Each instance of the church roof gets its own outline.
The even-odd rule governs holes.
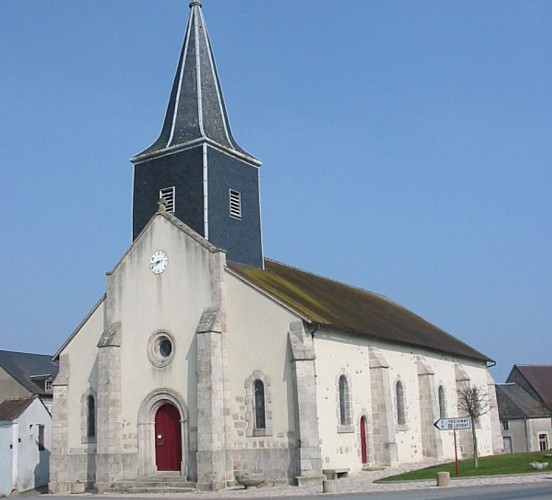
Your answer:
[[[232,262],[227,262],[228,268],[244,280],[294,311],[310,322],[324,327],[333,328],[375,339],[430,349],[430,350],[483,361],[493,361],[485,355],[384,296],[323,277],[277,262],[265,259],[265,270]]]
[[[163,126],[159,137],[155,143],[141,153],[132,158],[133,162],[138,163],[153,157],[182,149],[206,142],[260,167],[261,163],[241,148],[235,140],[232,134],[220,83],[200,1],[195,0],[190,3],[190,14]]]
[[[546,407],[515,383],[496,384],[496,391],[499,414],[501,420],[527,418],[539,418],[551,416],[551,411],[546,409]]]
[[[51,392],[47,393],[44,384],[46,380],[55,378],[58,372],[58,366],[52,360],[52,356],[48,355],[34,354],[0,350],[0,366],[16,380],[20,384],[32,394],[45,395],[51,395]]]
[[[23,414],[23,413],[30,405],[37,396],[33,395],[25,398],[10,399],[3,401],[0,405],[0,421],[12,421],[16,419]]]

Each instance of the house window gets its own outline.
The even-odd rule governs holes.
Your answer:
[[[242,219],[241,197],[241,193],[234,190],[229,190],[229,211],[231,216],[235,218]]]
[[[175,211],[175,186],[163,188],[159,190],[159,200],[163,202],[165,206],[167,212],[174,213]]]
[[[92,395],[88,395],[87,400],[87,438],[96,438],[96,421],[95,404],[95,400]]]
[[[547,434],[539,434],[539,447],[540,451],[545,451],[549,449],[548,444],[548,438]]]
[[[254,384],[255,400],[255,425],[256,429],[266,429],[265,412],[265,404],[264,385],[261,380],[255,380]]]
[[[245,419],[246,423],[245,434],[248,437],[253,437],[268,436],[272,435],[271,387],[270,378],[265,376],[262,372],[256,370],[249,378],[245,380],[244,387],[246,391],[245,400],[245,410],[246,408]],[[243,435],[243,431],[238,431],[238,435]]]
[[[446,418],[447,414],[446,403],[445,392],[443,386],[439,386],[438,392],[439,412],[440,418]]]
[[[38,438],[38,447],[39,451],[41,451],[45,450],[45,440],[44,433],[45,429],[44,425],[39,425],[38,428],[39,433]]]
[[[503,420],[502,423],[503,430],[509,430],[509,424],[508,420]]]
[[[398,425],[405,425],[405,405],[404,388],[402,383],[399,379],[396,384],[396,399],[397,421]]]
[[[45,392],[47,393],[51,393],[52,391],[52,380],[48,379],[45,382]]]

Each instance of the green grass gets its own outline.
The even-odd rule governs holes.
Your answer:
[[[543,472],[552,470],[552,458],[545,458],[545,453],[552,453],[550,452],[537,452],[535,453],[524,453],[497,455],[480,458],[480,465],[478,469],[474,469],[473,459],[467,459],[459,461],[459,477],[480,476],[484,476],[502,474],[516,474],[537,472],[529,464],[534,461],[549,462],[549,467]],[[455,477],[455,463],[452,462],[422,469],[395,476],[391,476],[381,479],[381,481],[392,481],[425,479],[435,479],[437,472],[449,471],[451,478]]]

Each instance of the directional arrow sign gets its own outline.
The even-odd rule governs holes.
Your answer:
[[[437,420],[434,424],[435,427],[440,430],[446,430],[471,429],[471,421],[470,417],[454,417],[452,418],[444,418]]]

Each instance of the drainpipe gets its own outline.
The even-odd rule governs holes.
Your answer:
[[[317,323],[316,322],[315,327],[310,333],[311,337],[313,341],[313,349],[314,347],[314,340],[315,336],[314,334],[319,330],[320,326],[321,325]],[[315,379],[317,378],[316,367],[317,365],[315,361],[314,366],[314,371]]]

